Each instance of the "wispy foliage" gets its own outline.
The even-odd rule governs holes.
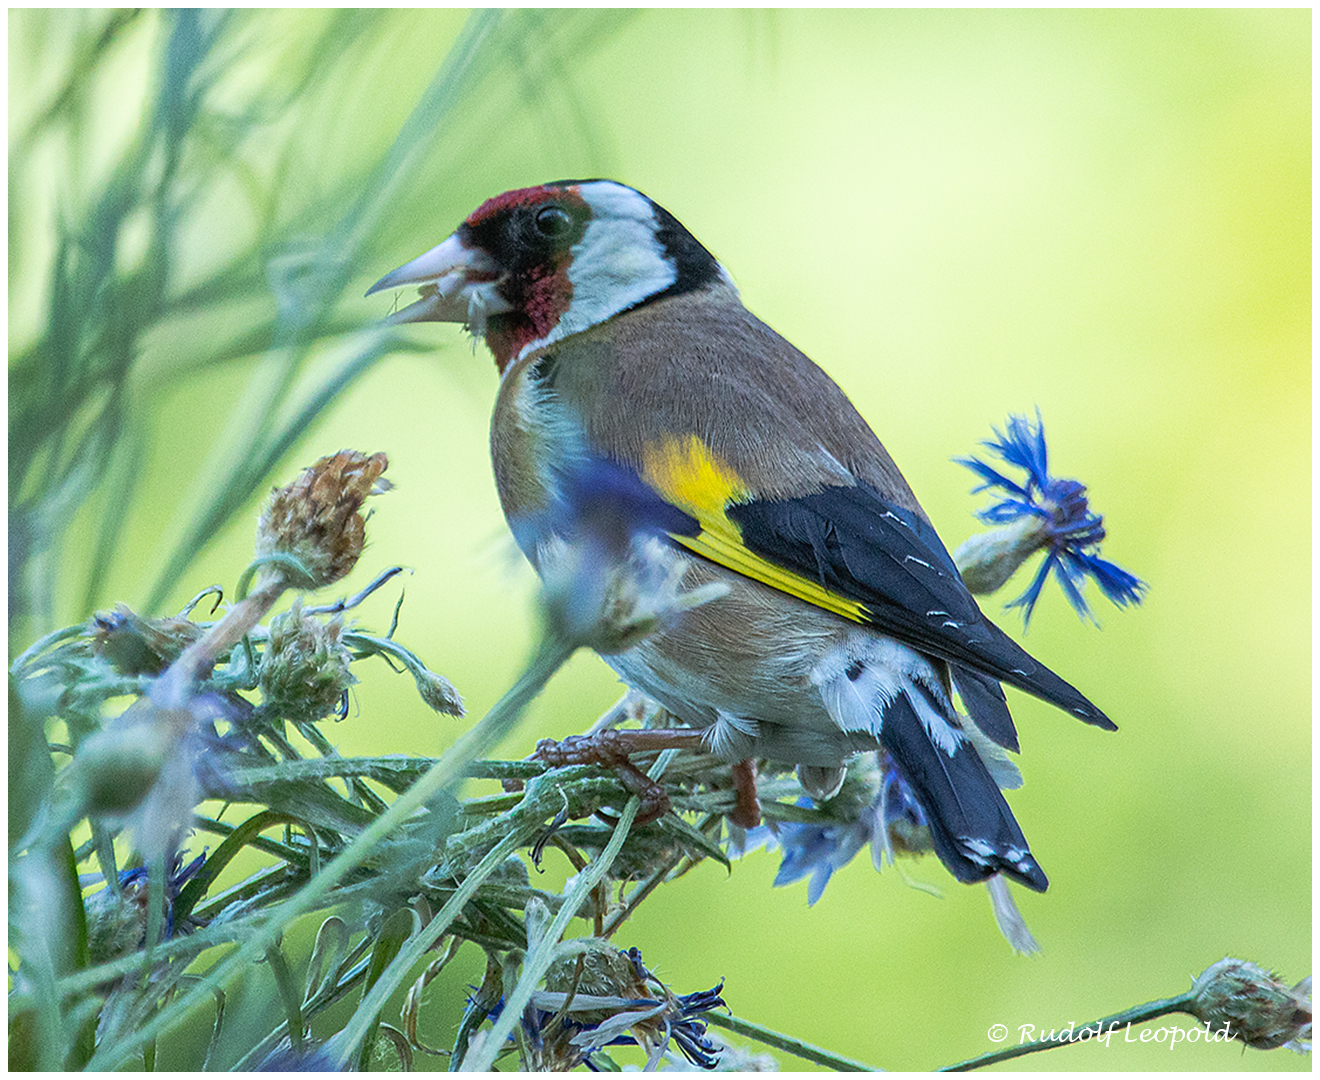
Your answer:
[[[384,225],[431,220],[457,160],[480,160],[477,129],[463,118],[502,105],[529,83],[505,78],[512,70],[534,80],[541,108],[562,109],[572,100],[562,73],[565,57],[599,44],[621,20],[620,14],[487,10],[460,24],[452,13],[181,10],[174,12],[28,12],[12,17],[16,54],[31,66],[10,75],[42,85],[14,118],[10,158],[10,490],[11,628],[26,636],[52,628],[60,597],[77,596],[76,611],[96,606],[150,467],[154,416],[169,393],[236,365],[246,386],[237,395],[198,395],[206,427],[177,436],[176,448],[196,468],[175,501],[184,509],[166,553],[152,553],[153,580],[141,601],[157,610],[196,554],[253,495],[325,406],[389,350],[393,338],[342,307],[362,266],[389,262],[376,252],[393,239]],[[371,123],[373,85],[396,79],[390,53],[423,28],[435,31],[435,72],[397,124]],[[123,74],[125,54],[152,53],[146,86]],[[556,127],[595,138],[580,108]],[[48,89],[38,77],[51,68],[61,76]],[[78,557],[68,549],[76,522]]]

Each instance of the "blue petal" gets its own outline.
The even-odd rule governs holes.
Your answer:
[[[1031,584],[1023,594],[1009,603],[1008,607],[1023,607],[1024,628],[1028,625],[1032,612],[1051,569],[1058,557],[1056,552],[1050,551],[1043,560]]]
[[[813,906],[823,893],[833,873],[833,867],[826,861],[822,861],[815,868],[812,874],[808,892],[808,900],[809,906]]]
[[[1031,502],[1014,499],[1006,499],[975,514],[979,519],[989,524],[1007,524],[1029,515],[1047,519],[1051,516],[1048,510]]]
[[[1055,560],[1056,576],[1070,603],[1080,616],[1095,622],[1091,612],[1081,592],[1081,587],[1085,581],[1085,574],[1072,563],[1076,553],[1065,548]]]
[[[773,883],[776,887],[795,882],[813,871],[817,864],[829,856],[832,846],[824,831],[807,826],[794,835],[780,835],[784,857]]]
[[[1043,488],[1048,481],[1047,454],[1043,431],[1037,412],[1038,426],[1034,430],[1027,419],[1014,415],[1009,416],[1006,435],[994,428],[995,439],[982,441],[982,445],[998,454],[1007,463],[1023,469],[1028,473],[1029,483]]]
[[[1148,586],[1144,581],[1109,561],[1085,552],[1077,552],[1074,557],[1084,565],[1086,571],[1097,583],[1106,596],[1113,602],[1121,606],[1131,603],[1139,605]]]
[[[1040,413],[1038,408],[1035,428],[1025,417],[1010,415],[1007,427],[1008,437],[1001,436],[997,430],[998,443],[988,442],[984,444],[999,451],[1004,460],[1026,470],[1034,484],[1043,488],[1048,482],[1048,469],[1047,448]]]
[[[981,476],[984,482],[971,490],[973,494],[992,488],[998,487],[1028,499],[1027,491],[999,472],[975,458],[955,458],[953,460]]]

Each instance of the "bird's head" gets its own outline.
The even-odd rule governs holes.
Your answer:
[[[465,323],[474,335],[485,337],[502,372],[518,356],[589,328],[646,302],[718,284],[732,289],[732,282],[717,261],[672,215],[637,190],[610,180],[560,181],[508,192],[486,201],[444,242],[383,277],[367,293],[408,285],[418,286],[422,298],[390,317],[393,322],[438,321]]]

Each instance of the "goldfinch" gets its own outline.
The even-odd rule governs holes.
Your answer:
[[[1049,884],[1000,791],[1017,777],[1003,750],[1020,749],[1001,685],[1005,682],[1107,730],[1114,724],[1075,688],[1039,663],[983,616],[902,474],[852,403],[824,371],[744,307],[729,273],[668,211],[628,185],[581,179],[510,191],[485,202],[442,243],[382,278],[370,291],[418,285],[421,296],[392,320],[463,322],[491,348],[501,379],[492,419],[491,448],[499,496],[513,537],[543,577],[552,551],[585,536],[608,546],[656,536],[678,558],[685,588],[722,584],[722,593],[606,659],[627,685],[652,697],[726,760],[766,759],[796,766],[803,786],[815,799],[829,799],[843,782],[846,760],[857,751],[886,750],[925,811],[937,855],[960,882],[982,881],[1000,873],[1042,892]]]

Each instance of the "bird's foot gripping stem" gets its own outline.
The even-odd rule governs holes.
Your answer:
[[[631,755],[670,749],[702,750],[706,746],[699,732],[682,729],[610,729],[587,735],[570,736],[562,741],[540,740],[531,759],[556,767],[575,765],[595,765],[613,769],[626,790],[641,800],[637,823],[644,824],[656,820],[669,809],[670,801],[663,787],[651,779],[631,761]],[[736,806],[729,816],[735,823],[748,827],[754,827],[760,820],[755,768],[750,760],[733,766],[736,796]],[[516,790],[522,786],[518,781],[505,781],[506,790]]]
[[[571,765],[597,765],[613,769],[628,792],[638,797],[641,802],[636,824],[645,824],[659,818],[669,809],[670,801],[663,787],[651,779],[630,760],[630,755],[667,749],[701,749],[703,744],[699,733],[687,730],[659,729],[612,729],[589,735],[572,736],[562,741],[541,740],[531,758],[556,767]]]

